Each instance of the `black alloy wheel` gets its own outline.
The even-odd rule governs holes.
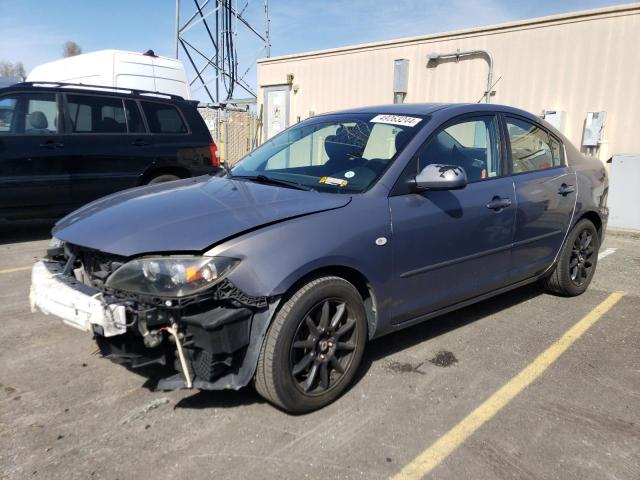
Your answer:
[[[308,395],[321,394],[335,387],[349,367],[352,360],[359,332],[356,326],[356,322],[346,303],[342,300],[337,298],[329,298],[316,305],[304,316],[294,336],[290,352],[290,371],[298,388]]]
[[[584,229],[579,234],[573,243],[569,265],[569,271],[571,280],[576,286],[580,286],[591,277],[592,271],[594,267],[593,256],[595,251],[594,246],[593,236],[589,229]]]
[[[551,269],[541,280],[544,287],[554,293],[565,296],[576,296],[582,294],[588,287],[595,273],[600,245],[600,239],[598,231],[592,222],[587,219],[581,219],[569,233],[559,255],[556,263]]]
[[[300,287],[287,298],[275,316],[264,339],[256,368],[254,383],[256,390],[268,401],[290,413],[305,413],[324,407],[340,396],[352,382],[361,361],[367,338],[367,317],[362,296],[353,284],[341,277],[327,276],[314,279]]]

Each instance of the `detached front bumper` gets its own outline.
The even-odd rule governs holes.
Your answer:
[[[106,304],[102,298],[102,293],[98,290],[83,284],[70,276],[63,275],[63,267],[57,262],[37,261],[32,270],[32,280],[30,292],[30,302],[32,313],[39,309],[47,315],[51,314],[60,318],[67,324],[84,331],[93,332],[93,326],[100,326],[103,336],[110,337],[126,333],[126,310],[124,305],[114,304]]]
[[[257,299],[244,295],[229,283],[219,286],[203,298],[174,301],[171,308],[156,299],[142,299],[118,295],[91,287],[64,272],[64,264],[54,261],[39,261],[33,266],[30,299],[32,311],[38,310],[59,317],[68,325],[93,334],[102,355],[115,363],[135,369],[150,364],[164,365],[167,369],[167,377],[159,381],[158,388],[164,390],[184,388],[191,386],[205,390],[238,389],[248,384],[253,376],[262,341],[279,299]],[[178,353],[176,341],[183,349]]]

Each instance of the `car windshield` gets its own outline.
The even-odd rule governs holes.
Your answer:
[[[294,126],[266,142],[243,159],[230,171],[233,177],[257,181],[296,185],[302,188],[339,193],[360,193],[371,187],[415,134],[427,121],[426,117],[417,115],[407,116],[380,114],[344,114],[310,120]]]

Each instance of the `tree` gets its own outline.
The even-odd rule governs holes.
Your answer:
[[[82,49],[81,48],[76,42],[72,41],[67,41],[63,46],[63,55],[66,59],[66,57],[70,57],[78,55],[82,53]]]
[[[0,76],[9,77],[17,77],[23,81],[26,79],[26,74],[24,66],[21,61],[14,64],[10,62],[4,61],[0,61]]]

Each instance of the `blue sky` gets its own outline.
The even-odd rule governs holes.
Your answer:
[[[409,36],[439,32],[624,3],[619,0],[395,0],[324,0],[270,0],[272,55],[278,55]],[[0,60],[24,62],[27,72],[38,64],[61,57],[63,43],[68,40],[75,40],[85,52],[108,48],[141,51],[151,48],[159,55],[174,56],[175,0],[67,0],[55,2],[48,0],[0,0]],[[260,53],[260,44],[251,41],[240,27],[237,44],[242,73]],[[262,0],[250,0],[245,14],[262,26]],[[206,48],[202,30],[194,29],[186,35],[192,43]],[[184,16],[193,12],[193,1],[182,0]],[[250,84],[255,84],[255,68],[246,76]],[[237,0],[241,9],[247,0]]]

